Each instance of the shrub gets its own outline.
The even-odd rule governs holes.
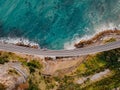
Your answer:
[[[29,81],[29,86],[28,90],[40,90],[38,87],[38,85],[33,83],[31,79]]]
[[[119,62],[118,61],[119,57],[120,59],[120,48],[119,48],[117,49],[116,49],[108,51],[103,52],[97,56],[98,58],[102,60],[107,61],[107,66],[115,69],[116,66],[116,68],[120,66]]]
[[[40,64],[41,63],[35,60],[31,60],[31,61],[27,63],[27,65],[35,68],[40,68],[38,69],[42,68],[42,65]]]
[[[30,72],[31,73],[35,72],[35,69],[41,69],[42,67],[42,65],[40,64],[41,63],[35,60],[31,60],[31,61],[27,63],[28,68],[29,66]]]
[[[4,57],[0,57],[0,64],[4,64],[5,63],[10,61],[8,59]]]

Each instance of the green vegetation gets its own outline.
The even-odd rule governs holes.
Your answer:
[[[89,56],[85,59],[87,60],[81,64],[77,69],[75,73],[76,74],[80,76],[88,76],[104,70],[105,68],[109,68],[112,69],[113,68],[114,69],[120,67],[120,62],[119,64],[118,60],[120,57],[120,49],[116,49],[114,50],[106,51],[98,54],[94,56]]]
[[[4,64],[5,63],[10,61],[5,57],[0,57],[0,64]]]
[[[22,62],[22,63],[26,62],[26,58],[23,58],[13,53],[9,52],[2,52],[1,50],[0,55],[0,64],[3,64],[7,62],[16,60]]]
[[[87,86],[84,88],[82,89],[85,90],[113,90],[111,89],[116,88],[120,86],[120,80],[119,75],[120,77],[120,71],[116,71],[118,72],[114,72],[116,73],[110,77],[102,79],[102,80]]]
[[[42,65],[40,64],[41,63],[35,60],[31,60],[31,61],[27,63],[28,68],[29,66],[30,72],[31,73],[35,72],[36,67],[37,69],[41,69],[42,67]]]
[[[114,72],[115,73],[111,76],[103,79],[102,80],[95,83],[93,83],[81,89],[86,90],[110,90],[119,86],[120,86],[120,78],[119,80],[120,72],[120,68],[119,70],[120,66],[120,61],[119,63],[120,55],[120,47],[119,49],[115,49],[113,50],[107,51],[97,54],[95,58],[99,60],[101,60],[102,64],[103,62],[102,68],[108,68]],[[95,70],[95,71],[94,72],[103,70],[101,69],[100,68],[96,70],[94,69],[96,66],[97,68],[100,64],[98,65],[97,63],[93,62],[94,63],[90,65],[93,67],[93,68],[88,68],[89,69],[92,71]],[[88,63],[86,62],[90,63],[91,61],[91,59],[90,59],[85,62]],[[89,70],[85,70],[87,71],[85,73],[89,72]],[[88,74],[90,74],[90,75],[94,73],[92,72]],[[92,58],[92,61],[94,61],[94,58]],[[79,72],[76,73],[79,74]],[[103,63],[104,62],[106,63]],[[94,64],[96,65],[93,65]]]
[[[53,79],[59,83],[59,85],[58,90],[110,90],[112,89],[120,86],[120,77],[119,79],[120,73],[120,62],[118,61],[120,58],[120,48],[118,49],[112,50],[103,52],[93,56],[89,56],[85,59],[87,60],[81,64],[72,75],[68,76],[60,77],[56,77]],[[104,69],[108,69],[108,68],[113,72],[115,72],[109,76],[110,77],[104,78],[102,80],[92,83],[88,82],[90,81],[88,80],[81,85],[77,84],[74,81],[76,77],[77,80],[80,76],[81,77],[92,75],[98,72],[100,72],[104,70]]]
[[[29,69],[30,71],[29,82],[29,86],[28,90],[43,90],[41,88],[45,85],[42,74],[41,75],[42,66],[39,61],[35,60],[30,60],[30,62],[27,62],[26,65]],[[44,85],[42,87],[41,83],[42,85],[42,80]]]
[[[119,48],[117,49],[116,49],[99,53],[95,55],[91,55],[87,56],[85,61],[77,67],[75,71],[71,74],[67,75],[61,75],[61,74],[57,76],[46,76],[41,74],[42,72],[42,67],[43,67],[40,61],[39,60],[31,59],[30,59],[28,63],[26,58],[24,58],[20,57],[12,53],[0,53],[0,61],[3,60],[5,61],[3,62],[8,62],[5,60],[17,60],[23,63],[24,66],[29,69],[30,73],[28,80],[29,84],[29,86],[28,90],[53,90],[51,89],[60,90],[110,90],[112,89],[120,86],[120,77],[119,79],[120,73],[120,61],[119,63],[120,55],[120,48]],[[88,80],[81,85],[80,85],[76,83],[75,84],[75,80],[81,77],[84,77],[98,73],[104,70],[106,69],[110,69],[114,73],[108,77],[96,82],[90,83],[90,81]],[[9,73],[13,73],[18,74],[13,70],[9,70]],[[6,89],[1,89],[1,84],[0,86],[0,90],[4,90]]]
[[[115,70],[113,69],[118,69],[120,66],[120,62],[118,61],[120,58],[120,48],[119,48],[117,49],[116,49],[108,51],[102,52],[101,54],[97,55],[98,58],[107,62],[107,65],[105,65],[109,68]]]
[[[28,90],[40,90],[38,86],[36,85],[38,84],[34,84],[32,79],[30,79],[29,82],[29,86]]]
[[[14,61],[12,62],[17,61],[21,62],[24,67],[29,69],[30,73],[28,80],[29,86],[28,90],[42,90],[44,89],[40,89],[45,85],[43,77],[41,73],[42,67],[42,63],[41,65],[40,61],[31,59],[32,58],[29,58],[29,62],[27,62],[28,60],[28,58],[22,57],[10,52],[0,52],[0,64],[3,64],[9,61]],[[12,69],[11,69],[7,72],[10,74],[14,74],[19,75],[19,74],[16,70]],[[4,90],[6,89],[1,89],[2,87],[1,88],[0,86],[0,90]],[[41,82],[43,83],[40,83]]]
[[[116,41],[116,39],[115,38],[111,38],[109,39],[104,41],[104,43],[107,43]]]
[[[0,64],[5,64],[3,63],[9,62],[8,55],[6,54],[4,54],[0,52]]]
[[[106,68],[105,64],[106,66],[106,61],[99,58],[97,57],[99,56],[94,55],[96,56],[89,56],[85,59],[87,60],[81,64],[77,69],[75,73],[76,74],[78,75],[76,76],[88,76],[96,73],[101,71],[105,69]]]

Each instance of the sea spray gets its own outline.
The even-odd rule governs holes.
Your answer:
[[[107,24],[105,24],[98,26],[96,26],[95,31],[92,35],[84,35],[84,36],[80,38],[81,37],[75,37],[71,40],[73,41],[66,42],[64,45],[64,49],[68,50],[75,49],[75,44],[79,43],[81,41],[88,40],[92,38],[97,34],[104,31],[109,30],[120,30],[120,25],[116,26],[115,24],[111,23]]]
[[[32,41],[27,40],[29,39],[19,38],[12,38],[8,37],[6,38],[0,38],[0,42],[3,43],[11,44],[20,45],[20,44],[24,46],[34,47],[35,46],[39,48],[40,48],[39,44],[36,43]]]

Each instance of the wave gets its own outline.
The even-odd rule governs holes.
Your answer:
[[[77,48],[74,46],[77,42],[78,43],[83,40],[87,40],[91,38],[100,32],[107,30],[116,30],[114,29],[120,30],[120,24],[118,25],[113,24],[115,23],[109,23],[107,24],[103,24],[95,27],[94,30],[95,32],[94,33],[90,35],[88,34],[89,35],[85,35],[82,37],[78,37],[74,36],[76,37],[74,38],[70,41],[65,43],[64,45],[64,49],[69,50]]]
[[[97,33],[107,30],[113,30],[117,29],[120,30],[120,25],[116,25],[112,23],[108,23],[110,24],[103,24],[95,27],[94,29],[94,33],[92,34],[87,34],[82,37],[78,37],[78,35],[74,35],[74,38],[72,40],[65,43],[64,42],[64,47],[63,48],[67,50],[75,49],[77,47],[74,46],[75,44],[80,42],[82,40],[87,40],[91,38],[97,34]],[[2,37],[4,38],[0,38],[0,42],[4,43],[8,43],[13,44],[21,43],[25,45],[34,46],[38,46],[40,48],[39,44],[33,41],[28,40],[30,39],[20,38],[16,38],[6,37]]]
[[[4,37],[5,38],[0,38],[0,42],[3,43],[16,44],[20,43],[24,45],[32,47],[33,46],[38,46],[36,47],[40,48],[39,44],[35,43],[37,42],[29,41],[28,39],[22,38],[16,38]]]

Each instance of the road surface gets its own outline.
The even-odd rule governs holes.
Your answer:
[[[45,57],[49,57],[53,56],[58,57],[75,56],[79,56],[84,55],[96,53],[104,51],[112,50],[113,49],[120,48],[120,41],[115,41],[117,42],[112,42],[107,44],[96,46],[88,47],[84,48],[80,48],[71,50],[47,50],[37,49],[25,47],[13,45],[11,44],[6,44],[0,43],[0,50],[4,51],[13,52],[17,52],[25,54],[34,55],[42,56]]]

